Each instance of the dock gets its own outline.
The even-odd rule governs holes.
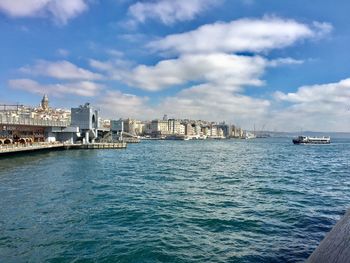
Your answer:
[[[138,138],[123,138],[123,142],[128,143],[140,143],[140,139]]]
[[[346,213],[326,236],[315,250],[310,256],[306,262],[309,263],[345,263],[349,262],[350,258],[350,208]]]
[[[68,150],[69,149],[123,149],[127,148],[127,143],[125,142],[120,142],[116,143],[98,143],[80,144],[68,144],[64,145],[64,148]]]
[[[0,156],[4,156],[19,153],[27,153],[37,151],[63,150],[78,149],[84,149],[88,150],[93,149],[123,149],[127,148],[127,143],[123,142],[117,143],[101,143],[79,144],[75,144],[53,143],[49,143],[27,144],[16,144],[0,145]]]
[[[60,144],[31,144],[33,145],[27,144],[18,144],[0,145],[0,155],[2,156],[10,154],[19,153],[29,152],[47,150],[56,150],[63,149],[64,144],[62,143],[58,143]]]

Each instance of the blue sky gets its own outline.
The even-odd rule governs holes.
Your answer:
[[[19,103],[36,106],[44,93],[48,94],[52,106],[69,108],[89,101],[99,107],[105,117],[113,118],[128,117],[142,119],[160,118],[164,113],[171,117],[201,119],[234,123],[248,129],[264,126],[271,130],[285,130],[350,131],[350,53],[348,49],[350,38],[349,18],[350,2],[345,0],[335,1],[225,0],[155,0],[143,1],[121,0],[0,0],[0,31],[2,36],[0,43],[0,103]]]

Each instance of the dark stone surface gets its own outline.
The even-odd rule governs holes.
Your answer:
[[[346,263],[350,262],[350,209],[347,212],[333,228],[325,237],[320,244],[307,260],[308,263]]]

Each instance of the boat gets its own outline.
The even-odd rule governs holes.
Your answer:
[[[298,136],[298,137],[293,139],[293,143],[296,144],[330,144],[331,140],[330,137],[316,137],[302,136]]]
[[[170,135],[165,138],[167,140],[190,140],[190,138],[188,136],[184,135]]]
[[[246,132],[244,138],[245,139],[255,139],[257,136],[256,137],[255,133]]]

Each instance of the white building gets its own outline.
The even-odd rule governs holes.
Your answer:
[[[181,124],[179,120],[171,119],[169,119],[168,122],[168,130],[169,134],[181,134]]]
[[[154,120],[151,122],[151,126],[152,134],[156,136],[167,135],[169,134],[168,120]]]

